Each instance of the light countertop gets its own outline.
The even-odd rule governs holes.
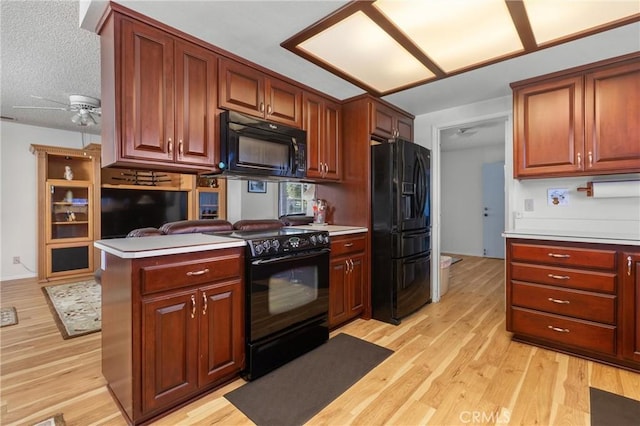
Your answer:
[[[245,241],[239,239],[220,236],[197,233],[183,234],[111,239],[101,240],[94,242],[95,247],[106,252],[122,258],[140,258],[185,253],[204,251],[245,246]]]
[[[351,234],[362,233],[367,232],[369,228],[363,227],[350,226],[336,225],[328,225],[309,224],[307,225],[301,225],[295,226],[295,228],[313,230],[324,230],[328,231],[330,236],[335,236]]]
[[[590,243],[640,246],[640,239],[631,234],[623,234],[607,233],[595,231],[582,232],[578,231],[562,231],[554,230],[550,231],[544,230],[534,230],[518,229],[520,230],[505,231],[502,235],[507,238],[535,239],[557,241],[580,242]]]

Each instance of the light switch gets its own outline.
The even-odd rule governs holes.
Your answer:
[[[532,199],[525,199],[524,202],[524,209],[526,212],[530,212],[534,211],[534,200]]]

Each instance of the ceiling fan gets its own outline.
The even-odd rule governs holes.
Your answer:
[[[101,103],[99,99],[82,95],[70,95],[68,104],[45,98],[39,96],[31,95],[32,98],[38,99],[62,105],[65,107],[27,106],[13,106],[13,108],[20,109],[36,109],[55,110],[70,111],[75,113],[71,119],[72,122],[81,126],[87,126],[96,125],[97,123],[95,116],[101,116]]]

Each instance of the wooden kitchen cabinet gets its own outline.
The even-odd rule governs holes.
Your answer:
[[[368,276],[368,265],[366,260],[367,240],[366,234],[332,237],[331,246],[330,276],[329,315],[329,326],[333,328],[362,314],[365,308],[368,293],[366,287]]]
[[[640,114],[640,54],[634,54],[567,71],[512,84],[514,101],[514,177],[518,178],[592,175],[640,172],[640,126],[637,119]]]
[[[622,255],[622,333],[623,340],[622,345],[622,354],[624,358],[634,362],[640,364],[640,251],[625,251]]]
[[[244,366],[244,302],[243,279],[244,252],[242,248],[236,248],[135,259],[125,259],[106,253],[104,262],[107,266],[102,275],[103,289],[103,316],[102,321],[103,375],[131,424],[144,423],[181,404],[189,401],[236,376]]]
[[[116,12],[111,14],[101,31],[102,79],[102,98],[103,121],[102,126],[103,166],[138,167],[189,172],[210,171],[218,161],[219,149],[216,143],[217,91],[217,57],[213,52],[168,33],[163,30]]]
[[[395,139],[399,138],[404,140],[413,141],[413,117],[408,116],[390,107],[379,102],[373,101],[370,105],[370,133],[377,136],[388,139]]]
[[[302,124],[302,88],[267,75],[256,69],[227,58],[221,58],[219,68],[219,97],[220,107],[248,114],[269,120],[300,128]]]
[[[507,239],[507,330],[514,333],[513,339],[640,371],[640,349],[637,324],[637,283],[636,279],[638,264],[633,265],[623,271],[622,258],[630,255],[623,253],[624,246],[565,242],[513,239]],[[640,261],[640,254],[636,254],[636,262]],[[623,276],[629,271],[631,275]]]
[[[303,95],[303,115],[304,119],[303,128],[307,133],[307,177],[331,180],[341,180],[341,135],[342,125],[340,105],[325,98],[306,92]]]

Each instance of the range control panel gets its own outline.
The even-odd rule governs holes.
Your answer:
[[[294,235],[277,236],[265,238],[246,240],[252,257],[261,257],[294,252],[325,248],[329,248],[330,244],[329,232],[325,231],[317,231],[317,232]]]

